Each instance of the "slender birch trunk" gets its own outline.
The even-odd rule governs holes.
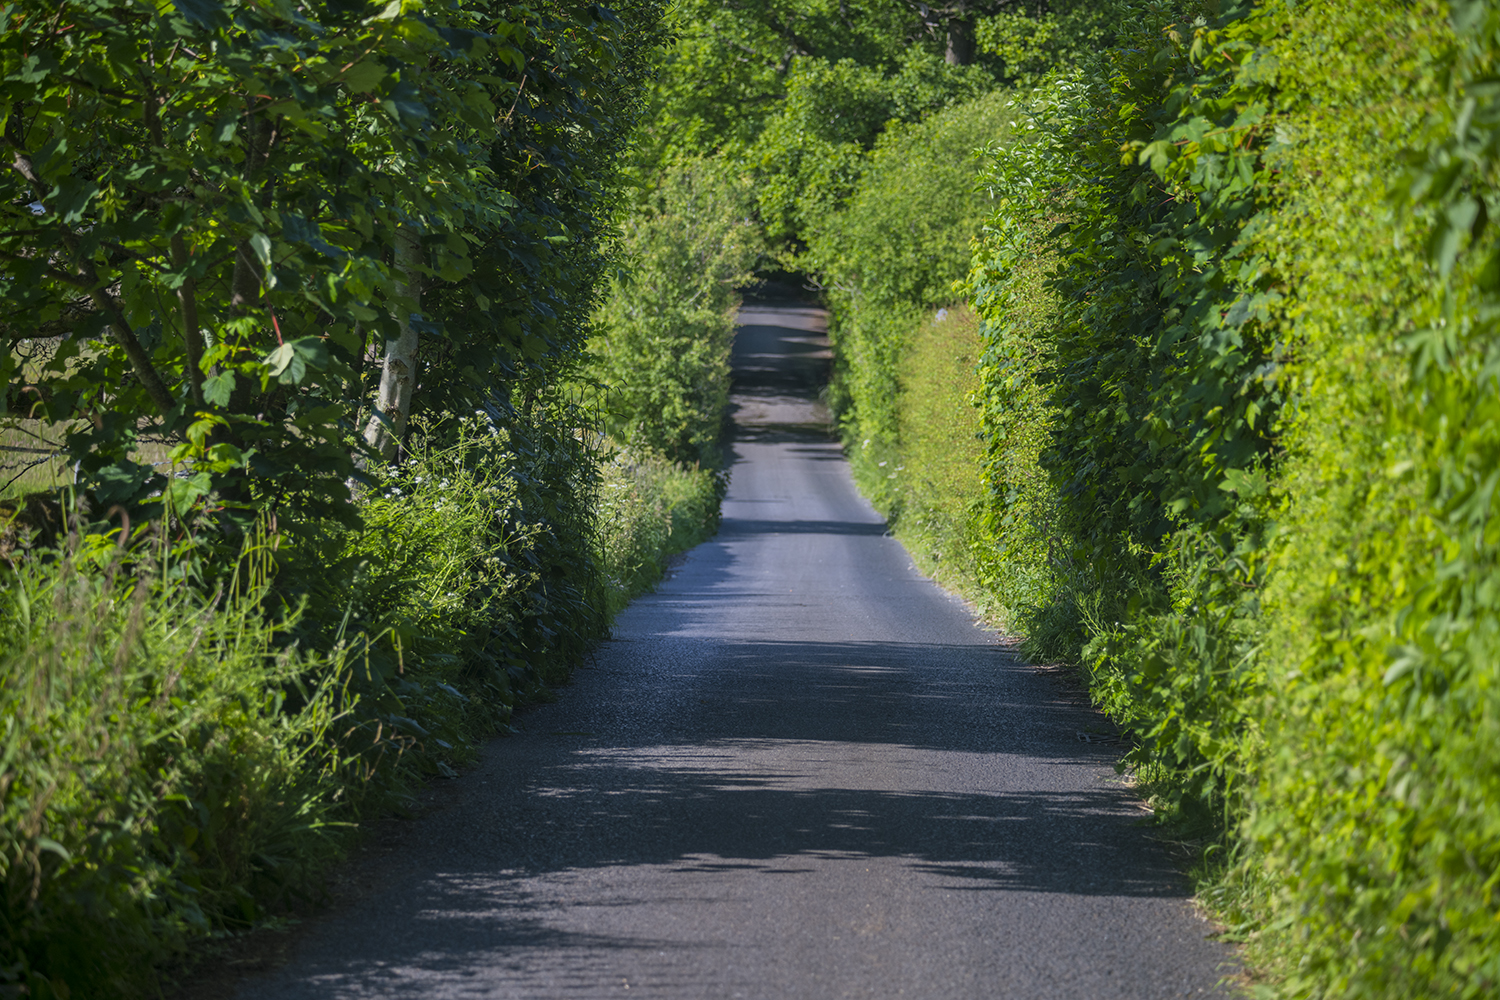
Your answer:
[[[415,383],[418,334],[411,321],[411,314],[403,308],[398,316],[399,336],[386,341],[382,372],[375,409],[364,431],[364,440],[388,462],[393,460],[407,427]],[[410,226],[401,226],[397,233],[395,249],[395,268],[401,279],[399,295],[413,301],[413,311],[420,309],[421,281],[419,270],[422,261],[419,234]]]

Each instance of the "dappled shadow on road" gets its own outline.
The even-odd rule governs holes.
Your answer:
[[[729,417],[733,425],[733,440],[763,443],[780,443],[831,438],[832,428],[827,411],[816,401],[828,380],[831,357],[826,337],[819,332],[751,323],[738,328],[734,344]]]
[[[490,833],[500,858],[535,872],[621,864],[747,864],[785,867],[800,858],[835,856],[904,858],[932,875],[935,887],[1119,896],[1183,896],[1170,860],[1141,834],[1139,809],[1123,783],[1102,782],[1118,751],[1079,737],[1106,734],[1108,723],[997,644],[638,639],[611,643],[604,667],[579,680],[585,696],[550,706],[523,720],[529,731],[489,778],[503,786],[507,819]],[[845,788],[842,776],[870,771],[875,761],[878,788]],[[746,593],[735,599],[798,601],[795,595]],[[590,700],[586,692],[597,687],[610,697]],[[669,620],[685,609],[663,609]]]
[[[237,996],[333,1000],[380,998],[423,1000],[438,998],[557,997],[569,1000],[618,995],[623,984],[615,966],[622,952],[652,956],[701,950],[710,946],[640,934],[579,932],[555,926],[556,911],[518,888],[514,874],[478,871],[444,871],[408,894],[399,905],[388,910],[389,923],[339,952],[302,957],[295,980]],[[710,988],[701,971],[714,963],[693,963],[678,972],[657,969],[648,983],[637,978],[633,986],[646,996],[702,997],[722,987],[725,977],[716,975]]]
[[[731,391],[735,393],[773,394],[813,399],[826,383],[831,360],[827,337],[819,333],[761,324],[747,324],[737,329],[732,350]]]
[[[773,880],[781,893],[832,891],[828,879],[893,860],[915,874],[913,892],[1085,897],[1108,900],[1187,897],[1170,855],[1147,837],[1127,786],[1098,780],[1114,759],[1110,749],[1077,738],[1103,722],[995,645],[847,642],[653,640],[616,642],[563,700],[526,714],[523,735],[497,745],[482,768],[453,786],[455,801],[404,831],[412,855],[437,860],[382,897],[383,929],[352,952],[333,948],[305,958],[299,978],[319,998],[469,996],[595,997],[622,986],[607,976],[623,962],[653,971],[650,981],[631,980],[632,991],[666,997],[731,996],[724,971],[705,981],[703,970],[733,964],[754,942],[719,936],[709,942],[661,916],[738,905],[745,875]],[[878,760],[877,787],[848,787],[842,776],[868,770]]]
[[[721,522],[718,538],[728,540],[740,535],[759,534],[796,534],[869,535],[880,537],[888,534],[885,523],[814,520],[766,520],[726,517]]]
[[[726,865],[772,869],[794,876],[798,858],[902,858],[931,876],[929,888],[1125,896],[1184,896],[1181,882],[1164,858],[1149,859],[1114,835],[1131,818],[1121,810],[1123,795],[1095,789],[1048,793],[861,790],[819,786],[816,765],[851,749],[828,744],[746,746],[717,741],[693,755],[681,750],[600,748],[529,777],[524,823],[504,824],[491,831],[492,844],[532,873],[609,865],[674,865],[685,871],[715,871]],[[778,760],[789,753],[807,766],[786,771],[748,771],[721,767],[722,761],[754,759],[759,752]]]
[[[680,585],[662,590],[558,702],[521,715],[522,735],[491,747],[481,768],[445,789],[445,807],[402,829],[389,847],[418,861],[380,894],[378,926],[345,913],[323,930],[333,940],[346,925],[360,940],[304,954],[293,985],[296,998],[592,997],[630,992],[660,997],[773,996],[745,956],[758,945],[749,936],[699,934],[693,921],[745,905],[745,874],[786,894],[834,892],[848,873],[900,869],[908,894],[956,894],[994,906],[1008,893],[1050,902],[1080,896],[1099,906],[1189,895],[1170,855],[1139,828],[1143,815],[1126,785],[1109,777],[1118,750],[1083,737],[1113,735],[1104,719],[986,635],[969,642],[919,641],[920,625],[829,621],[843,614],[922,618],[910,593],[910,565],[871,510],[824,508],[803,518],[781,493],[730,501],[717,539],[697,549]],[[817,310],[805,310],[798,329],[747,324],[736,337],[734,389],[739,417],[731,452],[737,460],[769,443],[800,462],[842,462],[825,425],[807,417],[829,364]],[[815,593],[797,593],[748,558],[754,538],[779,536],[791,559],[846,559],[862,571]],[[911,641],[828,641],[878,632]],[[644,979],[620,980],[622,967],[644,972]]]
[[[580,672],[580,683],[608,685],[609,698],[594,705],[563,704],[529,716],[525,724],[534,731],[586,732],[598,746],[693,746],[712,741],[777,741],[882,748],[974,756],[1017,755],[1051,763],[1111,766],[1119,751],[1104,741],[1115,733],[1106,720],[1054,682],[1019,663],[1002,645],[788,640],[710,641],[687,639],[617,639],[604,653],[609,667]],[[798,602],[796,595],[745,591],[739,598]]]
[[[781,892],[793,892],[800,879],[816,887],[842,864],[856,873],[875,859],[898,858],[917,872],[917,892],[1010,892],[1122,897],[1186,896],[1164,855],[1130,847],[1140,837],[1120,838],[1121,797],[1096,790],[1056,793],[900,791],[820,787],[811,777],[822,757],[841,752],[838,745],[773,746],[714,741],[694,747],[600,747],[561,752],[549,765],[537,759],[514,761],[524,775],[479,823],[466,823],[462,854],[383,900],[384,927],[356,948],[305,960],[300,978],[322,997],[507,996],[498,991],[508,980],[546,996],[593,997],[621,986],[607,977],[624,951],[651,958],[652,981],[632,981],[633,991],[660,996],[707,996],[704,971],[723,967],[748,940],[696,938],[678,926],[664,934],[651,933],[664,906],[679,912],[736,903],[736,876],[776,879]],[[806,766],[747,770],[758,755],[790,751]],[[681,953],[706,949],[723,954],[676,963]],[[713,978],[712,995],[730,995],[722,971]],[[639,878],[648,869],[671,877]]]
[[[801,420],[768,422],[759,424],[737,421],[733,427],[732,441],[765,444],[789,444],[813,441],[832,441],[832,429],[827,421]],[[844,461],[842,451],[835,446],[815,452],[810,448],[805,453],[819,461]],[[737,455],[730,446],[731,463]],[[731,406],[731,418],[735,417],[735,407]]]

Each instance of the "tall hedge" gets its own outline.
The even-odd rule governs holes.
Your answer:
[[[749,181],[720,160],[706,160],[670,168],[622,219],[621,266],[610,279],[607,297],[596,314],[590,371],[605,388],[604,428],[618,442],[643,455],[661,456],[681,465],[718,471],[723,465],[721,442],[727,414],[730,372],[729,359],[740,289],[749,281],[763,244],[759,227],[755,225]]]
[[[1096,699],[1134,735],[1133,759],[1169,812],[1227,823],[1239,865],[1215,897],[1243,918],[1275,991],[1294,997],[1487,996],[1500,985],[1500,844],[1494,486],[1499,481],[1496,294],[1494,82],[1500,15],[1494,3],[1320,3],[1136,9],[1118,48],[1091,71],[1057,77],[1033,96],[1015,142],[996,153],[986,179],[999,199],[968,285],[988,324],[982,373],[994,537],[996,586],[1036,652],[1083,662]]]
[[[807,250],[801,259],[821,284],[831,312],[830,331],[837,358],[832,397],[846,436],[862,456],[884,461],[898,441],[897,372],[905,346],[903,331],[916,311],[954,302],[953,281],[964,273],[971,238],[990,209],[990,192],[975,189],[976,151],[1005,136],[1011,112],[1009,95],[999,91],[951,106],[915,123],[893,123],[860,160],[857,185],[835,210],[823,212],[806,229]]]

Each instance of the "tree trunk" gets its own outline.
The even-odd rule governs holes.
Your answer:
[[[193,407],[200,409],[205,405],[203,389],[204,374],[201,367],[203,342],[198,313],[195,279],[189,277],[184,279],[178,290],[181,312],[186,359],[186,366]],[[185,270],[189,265],[190,257],[184,237],[178,233],[171,236],[170,241],[174,268]]]
[[[965,15],[948,20],[947,25],[947,42],[945,61],[951,65],[968,65],[973,62],[975,45],[974,41],[972,20]]]
[[[413,300],[412,312],[398,308],[399,336],[386,342],[382,373],[375,406],[376,410],[364,429],[364,439],[388,463],[394,459],[407,427],[415,383],[418,336],[411,314],[420,308],[422,252],[418,233],[411,226],[401,226],[397,234],[395,252],[395,269],[402,281],[397,295]]]

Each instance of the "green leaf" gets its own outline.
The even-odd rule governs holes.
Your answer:
[[[354,93],[366,93],[375,89],[376,85],[388,75],[386,68],[375,60],[364,60],[351,67],[343,76],[343,84],[350,91]]]
[[[1260,470],[1231,469],[1226,472],[1219,488],[1224,490],[1237,493],[1243,497],[1252,498],[1264,495],[1268,489],[1268,481],[1264,472]]]
[[[270,375],[279,377],[297,359],[297,355],[292,345],[288,343],[283,343],[263,359],[262,364],[269,369]]]
[[[152,467],[134,462],[126,458],[97,470],[94,476],[96,497],[103,505],[128,504],[134,500],[153,473]]]
[[[329,357],[326,344],[318,337],[307,337],[285,343],[266,356],[262,363],[281,384],[300,384],[305,377],[308,369],[321,370],[326,369]]]
[[[255,255],[262,268],[270,269],[272,262],[272,244],[270,238],[263,233],[255,232],[250,236],[248,240]]]
[[[429,732],[412,718],[392,714],[387,716],[387,720],[394,725],[411,732],[419,736],[428,736]]]
[[[1382,686],[1391,687],[1420,669],[1425,659],[1419,647],[1409,645],[1394,648],[1389,652],[1395,660],[1382,676]]]
[[[214,0],[172,0],[173,6],[188,20],[201,28],[210,29],[225,26],[229,23],[229,17],[224,5]]]
[[[212,485],[212,478],[208,471],[200,471],[188,476],[176,476],[171,479],[167,491],[167,498],[174,512],[180,516],[185,515],[198,499],[210,492]]]
[[[325,370],[328,364],[329,356],[326,343],[319,337],[304,337],[291,342],[290,346],[307,365],[317,370]]]
[[[226,370],[210,376],[204,380],[202,387],[205,401],[214,406],[224,407],[229,404],[235,385],[235,377],[232,371]]]
[[[51,853],[56,855],[66,862],[72,860],[72,854],[60,843],[54,839],[42,836],[36,839],[36,844],[39,851]]]
[[[286,240],[303,243],[326,257],[341,259],[348,256],[343,250],[331,244],[323,237],[320,225],[314,220],[310,220],[301,215],[293,213],[282,213],[282,237]]]
[[[1168,140],[1157,140],[1146,145],[1138,155],[1138,163],[1149,166],[1151,170],[1159,176],[1164,176],[1167,165],[1179,157],[1180,151],[1174,143]]]
[[[75,224],[85,220],[89,204],[102,190],[99,184],[89,178],[69,177],[59,185],[55,198],[55,208],[65,224]]]
[[[1471,197],[1462,199],[1448,206],[1444,214],[1435,225],[1428,246],[1429,258],[1445,279],[1449,276],[1459,251],[1462,238],[1475,230],[1481,217],[1480,205],[1477,199]]]
[[[205,455],[206,462],[211,471],[220,473],[235,468],[243,467],[246,462],[246,456],[237,446],[228,442],[218,442],[209,447]]]

